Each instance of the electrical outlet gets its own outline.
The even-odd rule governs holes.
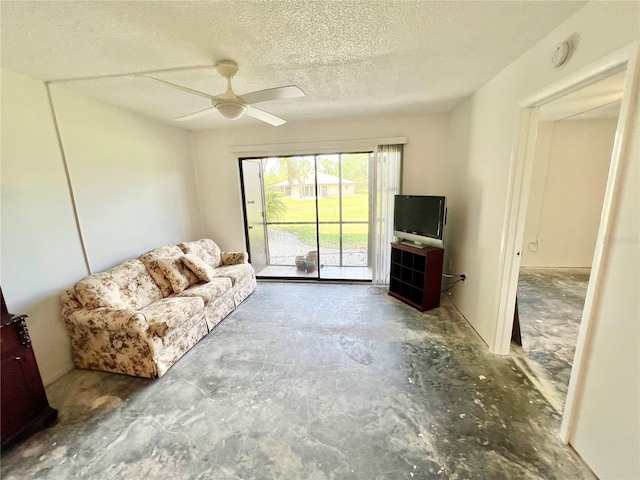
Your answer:
[[[461,281],[465,281],[466,280],[466,276],[465,274],[461,274],[460,277]]]

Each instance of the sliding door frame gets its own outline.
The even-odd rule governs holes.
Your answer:
[[[240,157],[238,158],[246,247],[250,256],[251,248],[246,203],[245,180],[243,173],[243,161],[260,161],[261,196],[263,216],[263,226],[266,240],[265,244],[267,267],[271,265],[271,260],[268,234],[270,225],[284,225],[288,224],[303,225],[315,225],[316,229],[317,274],[312,277],[287,277],[265,276],[259,278],[272,279],[327,281],[334,281],[343,280],[353,282],[364,282],[369,283],[373,279],[353,279],[323,278],[321,274],[322,258],[320,235],[320,226],[325,225],[332,225],[337,224],[339,228],[339,267],[346,267],[343,263],[343,224],[367,224],[367,264],[364,268],[372,268],[374,241],[373,221],[375,217],[373,210],[375,205],[373,199],[372,182],[375,177],[372,161],[376,149],[359,149],[355,151],[348,151],[276,155],[272,154],[261,156]],[[266,195],[264,181],[264,158],[305,157],[313,156],[314,182],[313,189],[315,193],[315,222],[270,222],[267,213]],[[343,155],[357,154],[368,155],[367,178],[368,185],[367,194],[368,215],[366,221],[343,221],[343,179],[342,175]],[[318,170],[318,158],[324,155],[333,155],[338,156],[338,221],[320,221]]]

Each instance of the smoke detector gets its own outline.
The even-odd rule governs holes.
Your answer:
[[[574,44],[572,40],[566,40],[556,46],[552,58],[552,64],[556,69],[566,64],[571,57],[574,51]]]

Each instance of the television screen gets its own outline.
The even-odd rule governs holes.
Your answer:
[[[446,199],[442,196],[395,195],[394,218],[394,230],[400,232],[425,237],[442,240],[444,232],[444,227],[446,219]]]

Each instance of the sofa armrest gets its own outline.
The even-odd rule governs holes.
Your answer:
[[[144,314],[130,310],[118,310],[101,307],[93,309],[81,308],[72,312],[65,317],[65,322],[93,329],[116,331],[133,331],[145,334],[149,327]]]
[[[221,252],[221,266],[227,266],[240,264],[244,264],[248,263],[248,252]]]
[[[83,308],[81,303],[77,299],[75,295],[75,290],[72,288],[68,288],[61,293],[61,314],[64,319],[74,311]]]

